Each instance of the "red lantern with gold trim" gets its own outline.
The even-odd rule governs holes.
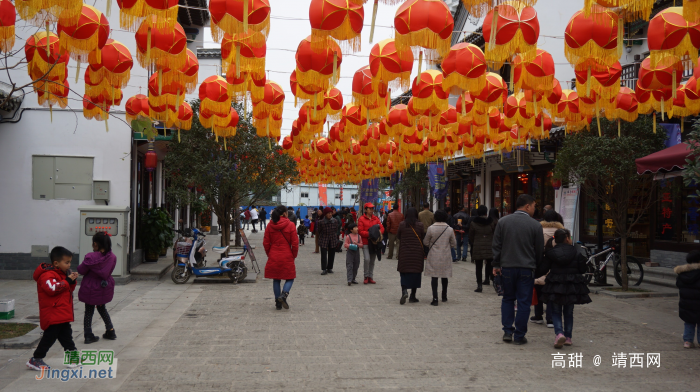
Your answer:
[[[187,46],[187,38],[181,25],[177,22],[173,28],[161,28],[157,26],[153,27],[148,21],[144,20],[135,34],[135,39],[137,47],[137,59],[140,65],[153,71],[157,68],[162,69],[181,69],[188,61]],[[156,16],[151,16],[152,21]]]
[[[587,66],[589,60],[591,64],[596,63],[611,66],[615,64],[622,55],[622,28],[623,24],[619,23],[619,16],[614,12],[594,3],[589,16],[582,10],[576,12],[569,21],[565,30],[565,55],[569,62],[576,66]]]
[[[138,94],[128,99],[125,105],[125,115],[127,122],[132,123],[130,122],[139,117],[149,117],[150,113],[148,101],[148,97],[142,94]]]
[[[672,7],[663,10],[653,17],[649,23],[648,32],[648,45],[650,52],[651,65],[655,67],[657,64],[668,65],[679,62],[683,59],[685,55],[688,55],[694,66],[697,65],[698,53],[698,47],[700,47],[700,23],[696,22],[690,22],[684,19],[683,15],[683,11],[681,7]]]
[[[409,48],[405,48],[400,56],[399,54],[394,39],[386,39],[374,45],[370,53],[370,58],[369,63],[374,85],[384,84],[393,89],[407,90],[410,86],[411,82],[410,78],[414,59],[413,53]]]
[[[262,35],[258,32],[251,31],[247,33],[231,34],[225,34],[221,45],[222,66],[223,72],[226,72],[230,66],[234,66],[237,73],[246,72],[258,78],[265,76],[265,67],[266,45],[264,40],[258,41],[251,38],[257,35]]]
[[[225,33],[232,34],[247,32],[250,29],[261,33],[265,41],[269,33],[270,17],[270,7],[269,0],[209,0],[209,10],[211,18],[211,30],[212,36],[216,42],[219,42]]]
[[[172,28],[177,21],[179,8],[178,4],[178,0],[117,0],[117,3],[120,8],[120,27],[134,32],[145,19],[154,26],[162,28]],[[110,7],[108,2],[108,9]]]
[[[11,51],[15,42],[15,28],[16,10],[14,4],[8,0],[0,0],[0,51],[7,53]]]
[[[622,71],[620,63],[616,62],[613,66],[597,65],[590,65],[587,67],[577,67],[575,71],[577,91],[582,95],[588,96],[591,90],[595,91],[602,99],[607,100],[614,99],[618,94],[620,87],[620,79]]]
[[[446,110],[448,106],[448,102],[449,94],[442,89],[443,75],[440,71],[434,70],[428,70],[423,72],[414,79],[412,90],[414,107],[419,111],[427,110],[433,107],[438,108],[440,112]]]
[[[447,56],[442,63],[442,70],[444,75],[443,84],[443,89],[453,94],[458,95],[461,91],[480,92],[486,86],[486,74],[487,68],[484,54],[479,47],[468,43],[460,43],[451,47]]]
[[[25,55],[28,65],[27,69],[29,74],[35,70],[40,73],[39,76],[46,74],[50,78],[57,78],[64,81],[67,75],[67,65],[69,61],[69,56],[67,52],[61,54],[59,38],[56,34],[49,32],[48,54],[47,51],[47,36],[45,32],[40,31],[28,38],[25,44]]]
[[[424,49],[429,60],[435,60],[439,57],[444,56],[449,52],[454,24],[454,20],[448,7],[444,2],[431,0],[407,0],[397,10],[394,18],[395,34],[395,43],[401,57],[405,49],[410,47],[416,50]],[[421,50],[421,60],[419,60],[419,73],[422,56]]]
[[[361,32],[363,27],[364,15],[363,4],[345,0],[311,0],[309,11],[309,18],[312,30],[311,38],[312,40],[311,45],[313,50],[320,52],[324,52],[328,37],[331,37],[341,42],[341,47],[348,51],[356,52],[360,50],[361,44]]]
[[[486,42],[485,58],[499,68],[505,60],[512,58],[518,52],[526,63],[534,58],[540,31],[540,26],[536,11],[533,7],[525,6],[521,3],[514,2],[502,4],[490,11],[484,19],[483,28],[483,37]]]
[[[508,89],[506,84],[501,76],[490,71],[486,76],[486,86],[482,91],[477,94],[472,96],[474,100],[475,106],[478,111],[483,112],[487,110],[490,106],[494,106],[500,108],[505,100]]]
[[[228,113],[231,106],[231,96],[228,90],[229,88],[225,79],[217,75],[212,75],[203,81],[199,88],[200,111],[209,111],[221,115]]]
[[[340,73],[340,68],[342,61],[342,53],[337,43],[333,39],[328,39],[326,47],[323,52],[315,52],[311,47],[311,36],[309,36],[301,41],[296,52],[296,77],[299,84],[305,88],[311,90],[320,89],[320,91],[324,91],[337,84]]]
[[[96,51],[91,52],[88,58],[92,69],[97,68],[94,76],[100,79],[104,78],[110,86],[118,88],[125,88],[130,78],[130,71],[133,67],[133,60],[130,52],[126,46],[120,42],[112,39],[108,39],[104,47],[100,50],[101,54],[101,61],[97,61]]]
[[[99,50],[104,47],[108,39],[110,31],[109,23],[105,15],[93,7],[88,5],[83,5],[79,16],[76,23],[74,16],[62,16],[59,20],[57,28],[58,35],[60,39],[60,47],[68,51],[73,59],[77,61],[86,61],[90,52],[98,50],[96,60],[101,61]]]

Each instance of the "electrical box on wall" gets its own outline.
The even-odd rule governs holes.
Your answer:
[[[111,276],[125,278],[129,276],[128,267],[128,262],[129,226],[128,221],[130,208],[128,207],[91,205],[93,206],[80,207],[79,250],[78,261],[82,262],[86,254],[92,252],[92,236],[98,232],[105,232],[111,236],[112,252],[116,255],[117,261],[115,269]]]
[[[93,196],[94,200],[110,200],[110,181],[93,181]]]

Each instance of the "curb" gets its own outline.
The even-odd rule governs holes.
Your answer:
[[[0,348],[5,349],[29,349],[35,347],[40,340],[42,335],[42,331],[38,324],[33,330],[22,336],[6,339],[0,339]]]
[[[666,292],[630,292],[626,293],[622,292],[615,292],[604,289],[591,288],[591,292],[597,294],[602,294],[614,297],[615,298],[640,298],[663,297],[678,297],[678,293]]]

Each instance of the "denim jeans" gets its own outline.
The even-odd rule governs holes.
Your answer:
[[[451,251],[452,261],[454,261],[458,259],[457,256],[456,249],[454,248],[450,248]]]
[[[567,338],[572,338],[573,322],[573,318],[574,304],[561,305],[557,304],[548,304],[548,308],[551,307],[552,309],[552,323],[553,321],[555,335],[563,334]],[[562,312],[563,314],[563,326],[562,323]]]
[[[684,331],[683,338],[684,342],[693,342],[694,337],[696,332],[696,327],[697,329],[697,340],[699,344],[700,342],[700,324],[686,323],[684,323]]]
[[[534,270],[526,268],[502,268],[501,272],[503,279],[503,284],[504,294],[502,298],[501,310],[503,331],[509,334],[513,334],[514,340],[522,340],[527,332],[527,326],[532,298],[534,282]],[[514,308],[517,299],[517,315]],[[515,322],[515,327],[512,326]]]
[[[468,235],[464,234],[465,235],[458,234],[457,239],[457,258],[460,259],[463,257],[466,258],[468,254],[469,240]]]
[[[281,280],[277,279],[273,280],[273,289],[275,297],[275,298],[279,298],[281,294],[282,290],[280,288]],[[286,280],[283,289],[283,291],[289,293],[294,281],[294,279],[289,279],[291,280]]]

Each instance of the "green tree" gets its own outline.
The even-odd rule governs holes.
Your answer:
[[[414,166],[412,166],[406,169],[402,174],[401,180],[395,184],[392,194],[396,201],[401,197],[404,201],[409,202],[420,211],[421,207],[419,206],[421,198],[421,194],[429,187],[428,182],[428,169],[426,164],[417,165],[417,171]]]
[[[700,184],[700,162],[697,157],[700,157],[700,120],[697,120],[693,125],[693,129],[689,136],[687,142],[690,146],[691,154],[686,160],[685,170],[683,174],[684,182],[686,186],[691,186],[691,184]],[[696,197],[700,197],[700,186],[696,190]]]
[[[637,175],[635,159],[639,158],[663,149],[667,133],[659,126],[655,133],[649,116],[641,116],[633,123],[621,122],[618,135],[618,123],[601,119],[601,137],[594,120],[590,132],[585,131],[566,136],[563,146],[556,158],[554,177],[573,183],[579,184],[584,192],[609,211],[615,226],[616,233],[621,237],[622,290],[628,290],[627,273],[627,240],[633,228],[643,215],[648,213],[656,185],[651,175]]]
[[[212,131],[201,126],[198,118],[199,100],[190,101],[194,114],[191,130],[182,132],[182,139],[180,143],[170,143],[164,166],[166,178],[170,180],[173,189],[168,196],[175,202],[181,205],[191,201],[192,194],[187,191],[187,185],[195,185],[202,188],[205,202],[212,207],[218,218],[221,225],[221,246],[227,246],[230,242],[230,226],[238,227],[239,207],[243,201],[253,204],[262,196],[269,194],[271,189],[279,189],[298,179],[297,163],[288,155],[283,153],[282,148],[275,144],[270,145],[268,138],[256,136],[256,130],[251,123],[250,112],[239,120],[236,136],[217,140]],[[243,106],[234,102],[233,107],[239,114],[243,113]],[[240,233],[236,230],[235,246],[240,246]]]

